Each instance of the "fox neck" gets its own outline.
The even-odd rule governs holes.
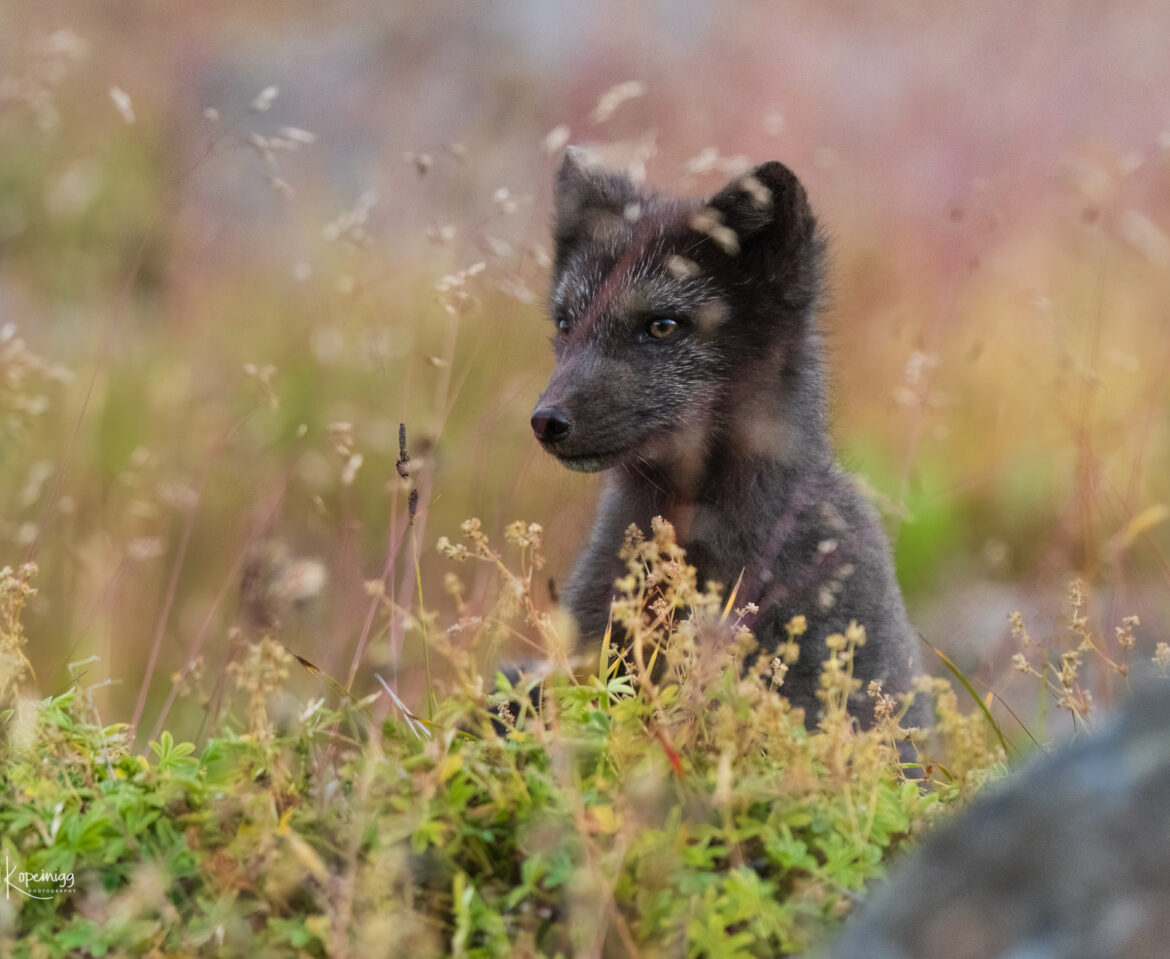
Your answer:
[[[643,504],[644,523],[657,513],[674,523],[685,544],[699,508],[711,512],[734,511],[762,501],[776,507],[788,502],[808,479],[832,469],[834,461],[827,436],[827,402],[819,333],[810,324],[803,337],[756,361],[729,385],[725,394],[634,463],[616,470],[618,481]]]

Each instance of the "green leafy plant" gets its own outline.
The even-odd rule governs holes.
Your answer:
[[[431,722],[399,706],[381,723],[374,720],[375,699],[312,700],[295,720],[276,725],[260,703],[280,688],[287,662],[270,636],[257,640],[234,673],[248,722],[237,731],[230,713],[203,746],[178,742],[166,731],[140,756],[130,750],[124,726],[100,726],[81,686],[36,704],[30,728],[19,735],[9,713],[0,814],[4,852],[25,873],[69,875],[69,887],[45,898],[10,899],[4,946],[14,955],[567,955],[589,953],[751,956],[801,952],[841,922],[895,852],[962,791],[906,775],[897,753],[897,705],[888,702],[875,729],[859,732],[846,713],[852,649],[865,638],[860,626],[830,643],[821,720],[812,731],[782,697],[782,662],[750,657],[754,640],[715,591],[699,589],[668,524],[657,523],[649,539],[631,531],[614,620],[630,639],[628,646],[610,640],[593,665],[575,671],[566,655],[545,675],[486,687],[471,666],[475,649],[507,625],[558,640],[554,622],[532,599],[532,574],[542,565],[540,527],[516,523],[507,536],[520,561],[516,574],[473,521],[459,544],[440,545],[452,557],[492,563],[503,576],[502,606],[460,629],[435,631],[435,648],[458,666]],[[990,731],[948,713],[946,684],[935,684],[942,716],[940,751],[983,734],[982,761],[999,761]]]

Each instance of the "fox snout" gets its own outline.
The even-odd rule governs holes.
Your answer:
[[[556,406],[538,406],[531,418],[531,424],[535,437],[543,444],[553,444],[565,438],[569,433],[571,426],[570,420],[562,409]]]
[[[546,450],[571,469],[589,471],[603,468],[597,455],[603,447],[607,449],[614,445],[614,437],[605,435],[614,413],[608,394],[598,386],[598,375],[604,367],[594,354],[586,350],[559,359],[552,377],[537,402],[530,421],[534,436]]]
[[[613,405],[611,396],[591,381],[582,382],[570,375],[580,371],[576,366],[570,364],[559,368],[548,388],[538,401],[530,420],[533,433],[545,450],[555,456],[561,464],[575,471],[595,472],[616,464],[624,455],[632,439],[630,431],[621,424],[623,410]]]

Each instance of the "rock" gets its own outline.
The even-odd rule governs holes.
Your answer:
[[[923,841],[873,894],[826,955],[826,959],[1142,959],[1170,957],[1170,685],[1156,682],[1125,705],[1107,728],[1070,743],[1009,777]]]

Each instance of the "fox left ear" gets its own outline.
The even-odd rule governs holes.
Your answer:
[[[594,162],[588,151],[570,145],[557,175],[554,188],[555,216],[553,232],[556,248],[556,262],[558,270],[569,251],[583,242],[598,239],[619,225],[628,206],[637,200],[637,189],[626,175],[605,169]]]
[[[779,162],[771,161],[758,166],[749,172],[734,179],[710,200],[707,206],[719,215],[709,231],[729,253],[765,240],[770,247],[797,251],[814,237],[816,224],[805,189],[793,172]]]

